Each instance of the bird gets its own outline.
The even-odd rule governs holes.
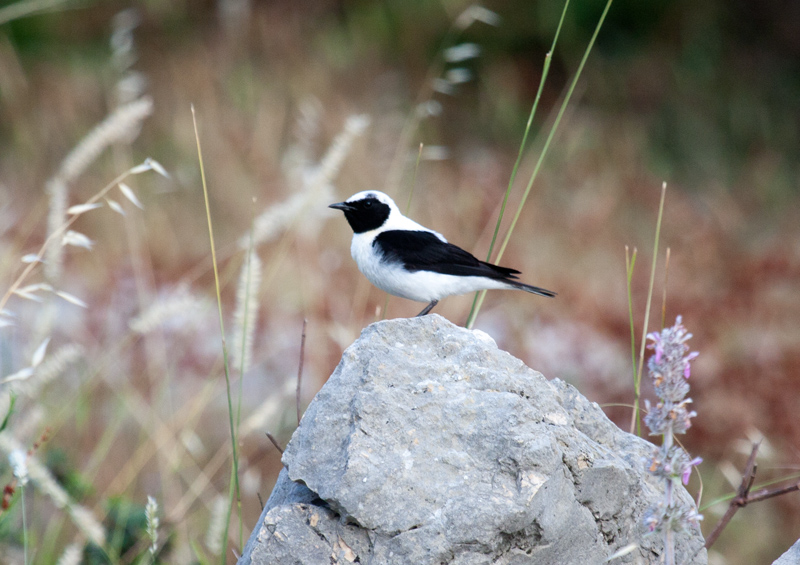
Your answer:
[[[495,265],[479,260],[470,253],[449,242],[439,233],[425,227],[403,215],[391,197],[377,190],[367,190],[355,194],[346,200],[328,206],[342,211],[354,233],[351,244],[351,254],[362,274],[374,285],[387,293],[407,299],[428,304],[417,316],[425,316],[445,297],[489,289],[517,289],[542,296],[555,297],[555,292],[523,283],[517,279],[521,271]]]

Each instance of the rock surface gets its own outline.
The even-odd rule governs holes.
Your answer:
[[[773,565],[796,565],[800,564],[800,539],[795,544],[790,547],[780,558],[773,562]]]
[[[500,349],[485,333],[458,328],[436,314],[420,318],[391,320],[370,325],[344,354],[340,364],[309,406],[282,458],[285,467],[239,562],[243,564],[293,563],[302,564],[355,563],[390,564],[598,564],[633,543],[636,548],[614,559],[612,563],[661,563],[662,543],[659,536],[648,535],[641,519],[645,509],[662,497],[662,486],[642,469],[652,445],[615,427],[598,407],[562,381],[550,381]],[[699,530],[677,536],[677,562],[702,564],[708,561]],[[682,488],[678,495],[691,500]]]

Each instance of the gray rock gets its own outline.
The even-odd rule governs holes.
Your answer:
[[[800,564],[800,540],[799,540],[775,561],[774,560],[773,565],[796,565]]]
[[[283,456],[285,468],[239,563],[286,563],[311,564],[356,562],[378,564],[598,564],[632,543],[635,550],[612,560],[616,563],[660,563],[663,546],[659,536],[648,535],[641,519],[645,510],[664,495],[660,483],[643,471],[644,461],[652,453],[652,445],[620,430],[593,404],[564,382],[550,381],[498,348],[486,334],[457,327],[437,315],[373,323],[345,353],[338,367],[310,405]],[[677,563],[707,563],[699,530],[677,535]],[[688,494],[680,488],[678,495],[690,503]]]

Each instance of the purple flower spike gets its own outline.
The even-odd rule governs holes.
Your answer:
[[[699,354],[691,351],[686,343],[692,336],[682,324],[682,318],[678,316],[673,326],[646,335],[651,343],[646,346],[654,351],[647,364],[649,374],[653,382],[658,401],[655,405],[645,400],[647,414],[644,420],[652,435],[662,435],[663,439],[661,446],[656,449],[648,465],[648,472],[664,481],[666,486],[664,500],[649,509],[643,520],[648,529],[665,533],[665,544],[671,543],[667,531],[680,531],[690,527],[697,527],[697,522],[702,518],[694,507],[678,501],[672,493],[679,483],[688,484],[693,467],[702,462],[701,458],[690,459],[690,455],[674,440],[675,435],[686,433],[696,413],[688,409],[691,399],[687,397],[690,389],[688,382],[691,372],[691,363]],[[667,562],[674,565],[674,559]]]

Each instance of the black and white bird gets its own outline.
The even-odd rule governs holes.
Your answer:
[[[417,316],[427,315],[442,298],[487,289],[517,289],[551,298],[557,294],[545,289],[529,285],[516,280],[519,271],[481,261],[468,252],[450,243],[440,234],[423,226],[404,216],[391,198],[382,192],[370,190],[357,193],[343,202],[332,204],[328,207],[342,210],[354,233],[351,245],[351,254],[359,269],[373,285],[390,294],[415,301],[429,303]]]

